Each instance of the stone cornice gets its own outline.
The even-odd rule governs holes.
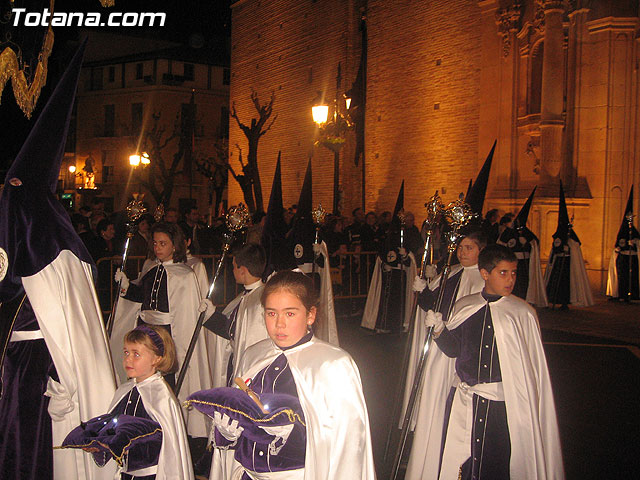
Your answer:
[[[640,19],[637,17],[626,17],[622,18],[618,17],[606,17],[587,22],[587,27],[590,33],[595,33],[600,31],[609,30],[633,32],[637,30],[640,26]]]
[[[509,55],[511,46],[511,35],[518,32],[522,10],[519,2],[516,0],[512,6],[497,11],[495,15],[496,23],[498,27],[498,33],[502,38],[503,56],[506,57]]]

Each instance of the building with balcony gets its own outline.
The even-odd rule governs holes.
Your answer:
[[[194,201],[203,214],[209,206],[209,191],[206,178],[198,173],[188,154],[175,158],[180,146],[193,153],[193,157],[203,158],[215,155],[215,143],[228,138],[229,118],[229,72],[227,56],[224,46],[219,49],[192,48],[160,40],[92,32],[86,55],[79,84],[74,117],[62,172],[65,193],[73,193],[77,205],[87,204],[94,197],[102,198],[108,211],[122,210],[133,193],[142,192],[152,209],[160,201],[159,194],[164,190],[159,178],[171,176],[173,181],[172,195],[164,205],[183,208]],[[149,152],[150,164],[131,167],[128,156],[144,151]],[[149,134],[157,132],[157,142],[150,142]],[[191,111],[195,113],[195,123],[189,123]],[[146,184],[154,184],[158,192],[151,191]],[[68,171],[71,165],[75,166],[75,172]],[[169,170],[175,161],[175,170]]]

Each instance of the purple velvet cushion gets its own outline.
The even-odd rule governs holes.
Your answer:
[[[192,394],[187,398],[187,403],[213,419],[215,411],[228,416],[232,419],[238,421],[239,426],[244,428],[243,435],[246,439],[260,443],[269,443],[274,437],[266,432],[259,426],[267,427],[282,426],[297,423],[304,427],[304,415],[298,398],[285,394],[260,394],[259,398],[269,413],[263,413],[255,402],[244,392],[238,388],[222,387],[199,391]]]
[[[105,414],[87,421],[74,429],[68,434],[60,448],[69,448],[88,449],[92,454],[97,464],[102,467],[113,457],[118,464],[130,471],[152,466],[157,464],[162,441],[162,429],[158,423],[148,419],[126,415]]]

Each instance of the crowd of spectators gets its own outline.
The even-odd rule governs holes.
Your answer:
[[[355,208],[350,216],[328,215],[318,237],[327,244],[336,295],[361,296],[366,294],[377,255],[384,255],[385,239],[392,221],[392,212],[386,211],[379,214],[373,211],[366,212],[361,208]],[[98,276],[99,283],[109,285],[112,262],[99,261],[106,257],[121,257],[126,239],[126,212],[104,212],[104,202],[96,198],[89,206],[84,206],[70,216],[76,230],[99,267]],[[224,217],[213,218],[209,225],[197,207],[193,206],[181,212],[172,207],[165,210],[163,221],[178,224],[183,230],[186,238],[190,243],[190,252],[195,255],[220,255],[225,239],[226,228]],[[155,220],[152,215],[146,214],[138,221],[134,236],[130,240],[128,255],[132,257],[147,257],[149,251],[150,229]],[[418,264],[422,255],[425,234],[416,224],[414,213],[407,211],[404,217],[404,244],[406,249],[413,253]],[[481,226],[491,241],[495,241],[503,230],[513,223],[513,214],[505,214],[501,219],[498,210],[489,210]],[[265,213],[257,212],[252,215],[250,224],[244,233],[236,238],[236,243],[260,243],[265,221]],[[442,233],[436,230],[434,238],[434,256],[436,260],[444,255],[445,250]],[[127,262],[125,271],[129,278],[136,278],[143,261]],[[291,227],[298,207],[293,205],[284,211],[285,222]],[[113,264],[118,266],[118,259]]]

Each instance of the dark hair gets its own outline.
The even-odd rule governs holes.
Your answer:
[[[360,207],[356,207],[356,208],[352,210],[352,216],[356,217],[355,216],[357,211],[362,210],[362,208]]]
[[[266,256],[264,248],[258,244],[248,243],[234,251],[234,256],[237,267],[245,266],[250,274],[255,277],[261,277],[264,272],[266,264]]]
[[[261,298],[261,302],[264,307],[267,297],[271,294],[280,290],[285,290],[297,297],[308,311],[312,308],[317,306],[319,299],[312,279],[301,272],[296,272],[288,270],[284,270],[275,274],[269,279],[264,288]]]
[[[509,223],[513,220],[514,216],[512,215],[514,214],[508,213],[504,215],[503,215],[499,222],[499,225],[505,225]]]
[[[488,242],[486,234],[481,230],[475,230],[468,233],[465,237],[466,238],[474,242],[478,247],[481,250],[486,247]]]
[[[96,227],[96,231],[99,235],[100,234],[104,231],[106,231],[109,225],[114,225],[113,221],[107,218],[103,218],[105,219],[100,220],[97,225]]]
[[[174,342],[168,331],[160,326],[155,326],[146,324],[144,325],[158,334],[162,341],[164,349],[164,354],[162,354],[148,333],[141,329],[135,329],[128,332],[124,338],[124,343],[136,343],[141,344],[147,347],[156,355],[162,357],[159,363],[157,364],[156,369],[164,374],[173,373],[177,371],[177,356]]]
[[[497,209],[491,209],[487,211],[485,215],[485,219],[491,221],[492,218],[495,218],[497,220],[499,214],[499,210]]]
[[[490,273],[500,261],[517,262],[517,258],[513,252],[506,246],[495,244],[488,246],[481,250],[478,259],[478,268],[483,269]]]
[[[153,240],[153,235],[156,233],[163,233],[169,236],[175,249],[173,255],[173,261],[176,263],[186,262],[186,243],[183,232],[181,227],[176,224],[162,222],[154,224],[151,228],[151,243]],[[151,248],[151,257],[154,258],[153,248]],[[152,242],[150,247],[154,246]]]

